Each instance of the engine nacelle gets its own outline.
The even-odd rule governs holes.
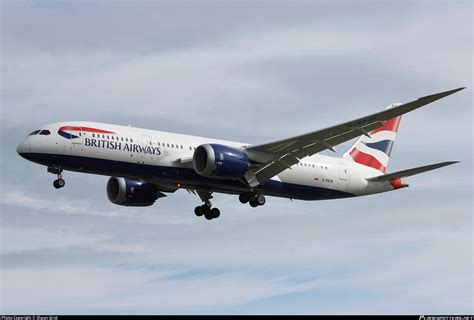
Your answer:
[[[119,177],[111,177],[108,181],[106,190],[108,199],[115,204],[125,206],[151,206],[159,196],[159,191],[157,185],[140,180],[135,180]]]
[[[249,166],[248,156],[241,150],[218,144],[203,144],[196,148],[193,157],[193,166],[195,171],[199,174],[206,177],[227,178],[243,177]]]

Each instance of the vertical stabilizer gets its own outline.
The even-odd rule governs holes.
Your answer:
[[[360,137],[352,147],[348,151],[344,153],[343,157],[358,163],[375,169],[383,173],[385,173],[388,166],[390,156],[396,136],[401,118],[401,116],[399,116],[383,122],[383,126],[370,132],[368,137],[364,135]],[[401,105],[397,103],[389,105],[386,109]]]

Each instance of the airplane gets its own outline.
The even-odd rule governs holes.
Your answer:
[[[58,190],[66,185],[62,175],[64,170],[110,176],[106,188],[107,197],[114,204],[125,206],[151,206],[156,200],[180,189],[199,196],[203,203],[195,208],[194,213],[209,220],[220,217],[220,210],[212,206],[213,193],[235,194],[241,203],[256,207],[264,205],[268,196],[302,200],[319,200],[345,198],[375,194],[400,189],[408,186],[403,178],[457,163],[458,161],[443,162],[390,173],[386,172],[390,156],[402,115],[466,88],[456,89],[422,97],[404,104],[391,104],[383,111],[320,130],[282,140],[256,145],[110,124],[78,121],[48,124],[30,133],[17,147],[17,152],[21,157],[47,167],[47,171],[56,175],[53,185]],[[325,150],[335,151],[335,146],[356,138],[356,142],[339,158],[319,154]]]

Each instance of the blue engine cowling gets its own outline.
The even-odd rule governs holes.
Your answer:
[[[231,178],[242,177],[249,167],[249,161],[246,153],[241,150],[218,144],[203,144],[196,148],[193,157],[193,166],[195,171],[199,174],[206,177],[227,178]]]
[[[108,182],[106,190],[108,199],[115,204],[125,206],[151,206],[159,196],[160,193],[156,185],[140,180],[134,180],[126,178],[116,177],[111,177]]]

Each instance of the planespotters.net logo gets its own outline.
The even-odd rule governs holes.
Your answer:
[[[421,315],[419,316],[419,320],[474,320],[474,316],[456,315],[458,316],[447,316],[433,315],[429,316]]]

